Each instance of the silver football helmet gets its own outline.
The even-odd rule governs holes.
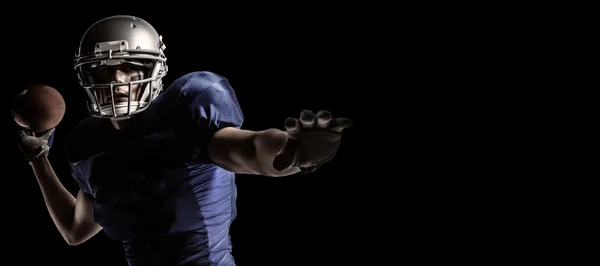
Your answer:
[[[144,20],[134,16],[118,15],[102,19],[91,25],[83,35],[76,53],[74,67],[77,73],[80,85],[84,88],[85,92],[88,111],[93,116],[118,120],[127,118],[146,109],[163,89],[162,79],[168,72],[164,51],[166,47],[162,40],[162,36],[157,33],[153,26]],[[108,82],[97,77],[95,69],[103,67],[112,67],[125,64],[136,66],[144,70],[143,77],[119,83],[114,81]],[[127,100],[115,101],[115,89],[124,87],[128,88]],[[138,89],[137,93],[132,93],[133,88]],[[132,95],[137,95],[134,99]]]

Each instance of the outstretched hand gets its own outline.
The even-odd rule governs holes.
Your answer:
[[[303,110],[300,114],[299,119],[290,117],[285,121],[284,125],[289,137],[287,151],[290,155],[287,160],[282,160],[276,161],[276,168],[283,168],[286,166],[297,166],[304,172],[313,172],[324,163],[332,159],[338,151],[341,140],[342,132],[345,128],[352,126],[353,122],[347,118],[333,118],[330,112],[322,110],[315,114],[310,110]]]

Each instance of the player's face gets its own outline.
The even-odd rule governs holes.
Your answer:
[[[94,77],[97,83],[107,84],[112,83],[126,83],[144,79],[145,67],[126,63],[115,66],[101,66],[94,69]],[[121,86],[113,86],[114,102],[116,103],[123,102],[127,102],[129,97],[127,96],[131,96],[131,101],[136,101],[140,95],[140,84],[131,84],[131,90],[129,90],[129,85]],[[102,104],[112,102],[111,97],[111,93],[109,89],[105,88],[98,93],[103,97],[99,97]]]

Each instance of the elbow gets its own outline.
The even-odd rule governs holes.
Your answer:
[[[66,242],[69,246],[77,246],[85,242],[86,240],[86,238],[80,237],[75,234],[69,233],[65,234],[63,234],[63,237]]]
[[[84,241],[81,239],[79,239],[73,235],[64,235],[63,237],[66,242],[69,246],[77,246],[83,243]]]
[[[77,246],[81,244],[82,243],[84,242],[68,242],[67,240],[67,244],[70,246]]]

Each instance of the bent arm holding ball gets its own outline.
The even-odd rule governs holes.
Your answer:
[[[53,136],[54,129],[48,131],[40,137],[36,137],[28,134],[26,130],[19,130],[19,148],[29,162],[36,177],[39,185],[46,205],[53,221],[66,242],[70,245],[77,245],[82,243],[89,239],[102,229],[98,224],[94,222],[92,208],[92,199],[85,193],[79,191],[76,198],[63,186],[53,169],[47,157],[51,144],[48,140]]]

